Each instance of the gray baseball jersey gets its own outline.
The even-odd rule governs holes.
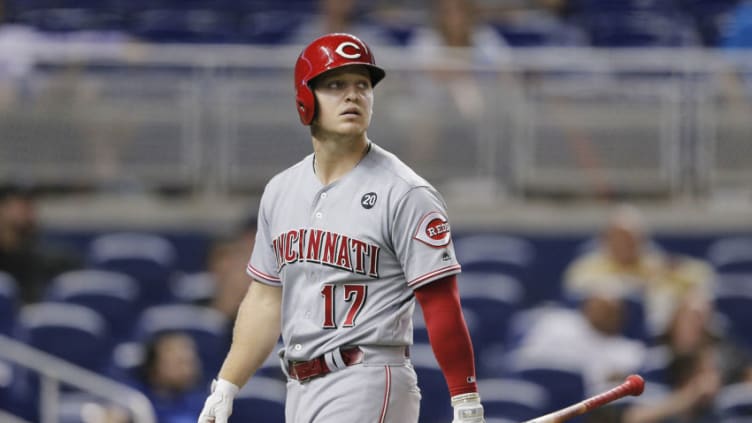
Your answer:
[[[445,202],[434,188],[391,153],[372,143],[369,152],[352,171],[325,187],[314,173],[313,154],[272,178],[266,186],[260,204],[256,244],[248,266],[248,273],[258,282],[282,287],[282,335],[288,360],[308,360],[345,345],[408,345],[412,343],[414,299],[413,290],[435,280],[461,271],[453,250]]]

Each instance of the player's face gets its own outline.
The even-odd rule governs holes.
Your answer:
[[[343,68],[336,69],[326,73],[315,80],[313,88],[316,96],[318,112],[313,124],[319,126],[325,130],[344,135],[359,135],[364,133],[370,124],[372,114],[373,98],[373,89],[369,72],[362,66],[348,66]]]

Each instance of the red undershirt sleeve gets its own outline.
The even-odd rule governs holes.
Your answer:
[[[438,363],[442,370],[451,396],[478,391],[475,376],[475,367],[472,343],[462,312],[456,276],[451,275],[423,286],[415,290],[415,295],[422,308],[431,346]]]

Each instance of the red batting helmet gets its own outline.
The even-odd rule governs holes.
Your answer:
[[[344,66],[353,65],[365,65],[370,73],[372,85],[376,85],[385,75],[384,70],[375,65],[375,61],[372,53],[368,46],[358,38],[350,34],[342,33],[331,33],[316,39],[305,48],[297,59],[295,67],[295,82],[297,109],[302,123],[309,126],[312,121],[315,113],[315,99],[310,84],[311,80],[325,72]]]

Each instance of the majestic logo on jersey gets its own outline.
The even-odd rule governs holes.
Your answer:
[[[340,44],[335,50],[336,53],[343,57],[347,59],[356,59],[361,57],[360,46],[352,42],[347,41]],[[346,52],[345,49],[347,47],[350,53]]]
[[[415,233],[414,238],[432,247],[440,248],[448,245],[451,239],[450,226],[447,219],[442,213],[434,211],[427,214],[422,218]]]
[[[340,234],[318,229],[299,229],[285,232],[276,237],[272,242],[277,261],[278,271],[288,264],[299,262],[310,262],[317,263],[375,278],[379,277],[378,270],[380,247],[375,245]]]
[[[368,193],[363,195],[361,199],[361,203],[362,207],[366,209],[370,209],[375,205],[377,198],[377,194],[374,192],[370,192]]]

